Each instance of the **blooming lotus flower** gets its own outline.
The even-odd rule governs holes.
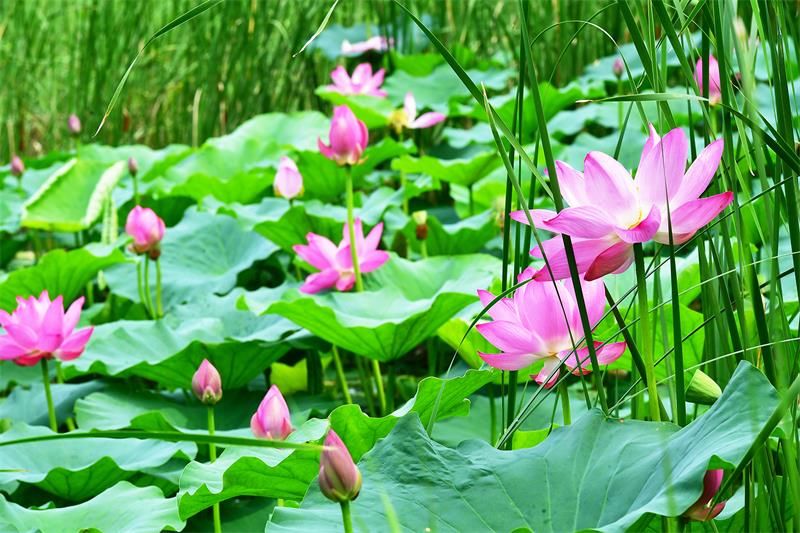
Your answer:
[[[544,366],[535,377],[536,382],[548,388],[554,385],[559,375],[559,367],[563,362],[574,375],[585,375],[591,371],[591,363],[587,347],[572,348],[585,337],[572,281],[540,281],[532,280],[518,289],[512,298],[504,298],[487,310],[493,321],[476,325],[478,332],[503,352],[491,354],[479,352],[479,356],[490,366],[504,370],[519,370],[539,361],[544,361]],[[605,305],[605,289],[602,280],[580,282],[585,301],[590,324],[593,329],[602,318]],[[595,341],[597,359],[600,364],[606,365],[618,359],[627,347],[624,342],[602,345]],[[488,306],[496,297],[487,291],[479,289],[478,294],[483,305]],[[519,277],[519,281],[532,278],[533,270],[527,269]]]
[[[265,396],[262,400],[255,414],[252,416],[250,424],[252,432],[256,437],[274,440],[284,440],[293,430],[291,423],[289,409],[279,389],[276,385],[272,385]]]
[[[364,41],[353,43],[346,39],[342,41],[341,48],[341,53],[345,55],[352,55],[350,56],[360,55],[370,50],[380,52],[388,51],[390,40],[383,36],[374,36]]]
[[[63,361],[73,360],[81,355],[93,332],[93,326],[75,331],[75,327],[79,320],[84,297],[77,299],[65,313],[62,296],[58,296],[55,300],[51,301],[48,292],[44,290],[37,300],[32,296],[26,299],[17,296],[18,305],[12,315],[0,309],[0,324],[6,333],[0,336],[0,360],[12,360],[17,364],[23,366],[33,366],[43,359],[57,358]]]
[[[417,116],[417,108],[415,99],[412,93],[408,92],[405,97],[403,109],[393,112],[390,117],[390,124],[399,134],[403,128],[412,129],[422,129],[431,127],[446,120],[446,115],[438,112],[430,112]]]
[[[333,287],[341,291],[349,291],[354,286],[355,276],[353,268],[349,234],[349,225],[345,224],[343,228],[343,239],[338,247],[331,241],[325,237],[312,233],[307,234],[308,245],[296,245],[292,248],[302,259],[321,271],[310,275],[300,288],[301,292],[312,294]],[[365,239],[361,220],[356,218],[354,222],[356,239],[356,247],[360,272],[367,273],[375,270],[384,264],[389,258],[388,253],[378,249],[383,228],[383,223],[376,224]]]
[[[10,172],[13,176],[18,177],[22,176],[25,171],[25,167],[24,163],[20,157],[16,155],[14,155],[11,160],[10,165]]]
[[[347,70],[341,65],[337,67],[331,72],[330,76],[334,84],[326,86],[328,90],[340,93],[346,95],[355,95],[359,94],[372,96],[383,98],[387,96],[386,92],[380,89],[384,79],[385,73],[385,69],[380,69],[373,75],[372,68],[369,63],[361,63],[354,70],[352,76],[348,75]]]
[[[661,139],[651,125],[649,138],[645,144],[634,180],[623,166],[613,158],[601,152],[589,152],[584,161],[584,174],[564,163],[556,161],[557,178],[563,198],[570,206],[558,213],[547,210],[530,210],[536,228],[571,235],[579,272],[589,281],[608,274],[624,272],[633,261],[633,244],[652,240],[669,245],[668,198],[674,245],[684,243],[728,206],[733,198],[731,191],[700,199],[717,170],[723,149],[723,140],[717,140],[708,145],[686,171],[688,141],[683,131],[677,127]],[[562,279],[570,276],[562,239],[558,236],[542,243],[554,279]],[[523,211],[511,212],[511,217],[518,222],[529,223]],[[535,274],[534,279],[550,279],[550,272],[545,266]],[[530,253],[537,257],[544,257],[538,246]]]
[[[335,502],[342,502],[355,500],[360,492],[362,481],[362,477],[360,472],[347,448],[338,435],[330,428],[324,443],[324,447],[321,455],[319,475],[319,484],[322,492],[329,499]]]
[[[286,156],[282,156],[280,160],[274,183],[275,194],[290,200],[303,193],[303,179],[294,161]]]
[[[354,165],[361,162],[361,156],[368,143],[368,131],[364,122],[358,120],[347,106],[336,106],[329,131],[329,145],[324,144],[321,139],[318,139],[318,146],[320,151],[324,156],[340,165]]]
[[[709,54],[708,60],[709,66],[708,78],[709,82],[708,98],[711,105],[718,104],[721,100],[721,83],[718,63],[716,59],[713,55]],[[696,63],[695,74],[695,80],[698,86],[701,95],[705,94],[703,82],[704,72],[704,66],[703,59],[701,56]]]
[[[716,517],[725,507],[725,502],[721,502],[710,508],[710,504],[721,487],[724,471],[720,469],[715,469],[706,471],[703,481],[703,491],[700,497],[683,515],[691,520],[702,521],[709,521]]]
[[[131,250],[137,254],[148,254],[151,259],[157,259],[160,255],[160,243],[164,236],[165,230],[165,225],[162,219],[156,215],[154,211],[137,205],[132,209],[127,218],[125,230],[133,239]]]
[[[624,72],[624,63],[621,57],[617,57],[614,61],[612,66],[612,70],[614,74],[617,78],[621,78]]]
[[[220,374],[214,366],[206,359],[204,359],[193,376],[192,381],[192,389],[196,397],[201,400],[204,404],[213,405],[217,403],[222,397],[222,386]]]
[[[76,136],[80,134],[82,129],[82,125],[80,120],[78,116],[73,113],[68,118],[67,124],[68,130],[72,136]]]

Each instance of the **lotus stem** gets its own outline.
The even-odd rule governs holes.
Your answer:
[[[162,274],[159,260],[155,260],[156,270],[156,318],[162,318],[164,315],[162,301]]]
[[[342,515],[344,531],[346,533],[352,533],[353,531],[350,509],[350,502],[351,501],[347,500],[340,503]]]
[[[571,425],[571,411],[568,387],[565,379],[559,385],[561,399],[562,411],[563,425]]]
[[[151,319],[155,317],[153,306],[151,293],[149,279],[149,265],[150,261],[149,256],[145,256],[144,269],[144,277],[143,275],[144,282],[144,286],[145,306]]]
[[[372,364],[378,395],[379,402],[380,406],[380,411],[383,416],[386,410],[386,397],[384,389],[381,371],[379,361],[373,358]]]
[[[138,261],[136,266],[137,274],[137,285],[139,297],[149,316],[149,310],[147,307],[147,301],[145,295],[142,277],[143,277],[142,268],[142,262]]]
[[[56,360],[56,381],[59,385],[64,383],[63,371],[61,363],[59,360]],[[67,417],[65,421],[68,431],[75,431],[76,427],[72,417]]]
[[[516,397],[518,378],[518,371],[510,371],[508,385],[506,423],[505,431],[508,432],[513,425],[514,419],[516,415]],[[506,441],[509,449],[510,449],[513,436],[513,430],[508,433],[508,437]]]
[[[349,231],[349,235],[351,246],[351,256],[355,280],[356,291],[363,292],[363,283],[361,275],[360,268],[358,261],[358,253],[356,245],[354,221],[354,200],[352,170],[350,167],[345,167],[346,177],[346,194],[347,220]]]
[[[651,341],[648,300],[646,285],[646,275],[643,250],[641,243],[634,244],[635,265],[637,280],[637,292],[639,308],[639,350],[643,357],[647,379],[648,401],[651,421],[661,421],[659,405],[659,400],[655,375],[653,348]]]
[[[221,525],[220,511],[219,502],[213,504],[212,509],[214,529],[214,533],[221,533],[222,530]],[[207,422],[208,432],[210,436],[214,436],[215,432],[215,426],[214,407],[210,404],[207,409]],[[216,446],[213,442],[209,442],[209,457],[211,463],[215,462],[217,457],[216,450]]]
[[[352,404],[352,398],[350,394],[346,377],[343,368],[340,356],[337,347],[334,343],[332,346],[332,352],[337,374],[342,390],[345,400],[347,404]]]
[[[50,428],[54,433],[58,433],[58,425],[52,396],[47,358],[42,358],[41,363],[43,382],[44,388],[48,411],[48,415]]]

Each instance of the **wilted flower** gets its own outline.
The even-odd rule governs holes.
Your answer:
[[[130,249],[137,254],[148,254],[151,259],[158,259],[161,253],[160,244],[165,232],[165,225],[162,219],[157,216],[153,210],[136,205],[127,216],[125,231],[134,239]]]
[[[422,129],[431,127],[446,120],[446,116],[438,112],[430,112],[417,116],[417,108],[415,99],[412,93],[408,92],[405,97],[403,109],[396,110],[390,116],[389,120],[390,124],[395,131],[399,134],[404,128],[411,129]]]
[[[709,82],[708,98],[711,105],[718,104],[721,100],[721,91],[719,67],[717,60],[713,55],[709,54],[708,60],[709,66],[708,78]],[[704,66],[702,57],[696,61],[695,78],[701,95],[705,94],[703,81],[704,73]]]
[[[614,74],[617,78],[621,78],[624,72],[625,66],[624,68],[624,63],[621,57],[617,57],[613,63],[612,69]]]
[[[373,75],[372,68],[369,63],[361,63],[354,70],[352,76],[348,75],[347,70],[341,65],[337,67],[331,72],[330,76],[334,84],[326,86],[328,90],[340,93],[346,95],[355,95],[360,94],[373,96],[382,98],[386,97],[387,93],[379,88],[384,81],[385,69],[380,69]]]
[[[0,324],[6,332],[0,338],[0,360],[12,360],[17,364],[23,366],[31,366],[36,364],[42,359],[56,358],[64,361],[73,360],[81,355],[93,332],[93,326],[75,331],[75,327],[79,320],[84,297],[77,299],[65,313],[62,296],[58,296],[55,300],[51,301],[48,292],[44,290],[38,299],[31,296],[26,299],[17,296],[18,306],[12,314],[0,309]]]
[[[331,241],[325,237],[312,233],[307,234],[308,245],[296,245],[292,248],[302,259],[321,271],[310,275],[300,289],[304,293],[313,294],[325,289],[335,287],[341,291],[349,291],[355,285],[355,277],[350,246],[349,227],[346,223],[343,228],[343,239],[338,247]],[[358,262],[361,273],[367,273],[375,270],[384,264],[389,258],[388,253],[378,249],[383,228],[383,223],[377,224],[365,238],[363,234],[363,227],[360,219],[356,218],[354,224]]]
[[[20,157],[16,155],[13,155],[10,164],[10,171],[13,176],[18,177],[22,176],[25,171],[25,167],[24,163]]]
[[[490,366],[504,370],[520,370],[542,359],[545,365],[535,378],[536,382],[549,388],[555,383],[559,375],[559,367],[563,362],[574,375],[588,374],[591,370],[591,363],[587,346],[572,349],[581,342],[584,336],[580,313],[572,283],[568,280],[554,282],[532,280],[516,290],[513,298],[503,298],[486,311],[494,320],[477,325],[477,330],[491,343],[504,352],[495,354],[477,353]],[[580,282],[590,323],[592,328],[601,320],[605,305],[605,289],[602,280]],[[597,360],[602,365],[609,364],[621,356],[626,346],[624,342],[603,345],[595,341]],[[488,291],[478,290],[482,305],[488,306],[496,297]],[[519,277],[519,281],[531,278],[532,270],[527,268]]]
[[[131,156],[128,160],[128,168],[130,175],[135,177],[138,173],[139,168],[137,160],[133,157]]]
[[[591,152],[585,157],[583,174],[563,162],[556,161],[557,178],[563,197],[570,206],[558,213],[547,210],[530,210],[536,228],[572,236],[574,251],[579,272],[589,281],[608,274],[624,272],[633,262],[633,244],[652,240],[669,245],[669,220],[671,219],[673,243],[680,244],[685,242],[729,205],[733,198],[731,191],[700,199],[716,172],[723,149],[723,140],[717,140],[707,146],[687,170],[688,141],[682,129],[676,127],[661,139],[651,125],[650,136],[645,145],[634,180],[618,161],[601,152]],[[534,279],[550,279],[550,270],[555,279],[566,278],[570,275],[562,238],[558,237],[542,242],[550,268],[543,267],[535,274]],[[510,214],[515,221],[528,224],[524,211],[517,211]],[[543,257],[542,251],[537,247],[531,253],[537,257]],[[669,219],[667,211],[667,197],[669,201]]]
[[[700,521],[709,521],[716,517],[725,507],[725,502],[721,502],[710,508],[710,504],[721,487],[724,473],[723,469],[706,470],[703,481],[703,491],[700,497],[683,515],[691,520]]]
[[[288,157],[282,156],[280,160],[273,185],[276,196],[280,196],[290,200],[303,193],[303,179],[294,161]]]
[[[319,475],[319,483],[322,493],[329,499],[338,503],[355,500],[360,492],[362,481],[362,477],[360,471],[354,462],[350,453],[345,445],[333,429],[330,429],[324,442],[324,447],[321,455]]]
[[[192,381],[192,389],[195,395],[203,404],[213,405],[217,403],[222,397],[223,392],[220,374],[214,366],[206,359],[204,359],[193,376]]]
[[[347,55],[359,55],[371,50],[381,52],[388,50],[391,41],[383,36],[374,36],[364,41],[353,43],[346,39],[342,41],[341,48],[341,53]]]
[[[274,440],[283,440],[293,431],[288,407],[279,389],[276,385],[272,385],[265,396],[262,400],[257,410],[252,417],[250,424],[252,432],[256,437]]]
[[[320,151],[324,156],[340,165],[354,165],[360,163],[362,154],[368,143],[368,131],[364,122],[358,120],[347,106],[336,106],[334,112],[329,132],[329,145],[324,144],[321,139],[318,139],[318,146]]]
[[[80,134],[82,129],[82,125],[80,120],[78,116],[73,113],[68,118],[67,124],[68,128],[71,135],[76,136]]]

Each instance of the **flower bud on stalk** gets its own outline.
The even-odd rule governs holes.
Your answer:
[[[206,359],[204,359],[195,373],[192,380],[192,389],[196,397],[203,403],[207,405],[213,405],[219,402],[222,397],[222,387],[220,374],[214,366]]]
[[[412,218],[416,225],[415,231],[417,240],[423,241],[427,239],[428,234],[427,215],[427,211],[421,210],[423,211],[417,211],[412,214]]]
[[[291,423],[289,409],[279,389],[276,385],[272,385],[260,404],[256,412],[251,419],[251,430],[256,437],[274,440],[284,440],[293,430]]]
[[[337,503],[348,502],[356,499],[360,491],[362,483],[362,477],[347,448],[337,434],[331,429],[326,437],[320,463],[319,478],[319,485],[324,495],[329,499]]]
[[[25,167],[24,163],[20,157],[16,155],[14,155],[11,160],[10,165],[10,171],[12,175],[19,178],[25,171]]]
[[[128,162],[128,169],[130,174],[135,177],[138,173],[139,168],[137,160],[133,157],[129,157]]]
[[[73,113],[68,118],[67,124],[70,134],[74,136],[78,136],[82,130],[82,125],[80,120],[78,116]]]

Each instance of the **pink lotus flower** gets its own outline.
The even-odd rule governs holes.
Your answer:
[[[324,144],[321,139],[318,139],[318,146],[320,151],[324,156],[340,165],[354,165],[360,163],[362,154],[368,143],[368,131],[364,122],[358,120],[347,106],[336,106],[334,112],[329,132],[329,145]]]
[[[276,385],[272,385],[265,396],[262,400],[256,412],[252,417],[250,423],[252,432],[256,437],[274,440],[283,440],[293,431],[288,407],[279,389]]]
[[[493,321],[476,325],[478,332],[503,352],[491,354],[479,352],[479,356],[490,366],[504,370],[519,370],[539,361],[544,361],[543,369],[535,376],[536,382],[548,388],[554,385],[559,375],[559,367],[563,362],[574,375],[586,375],[592,370],[587,346],[572,349],[577,344],[581,343],[584,335],[575,294],[571,281],[540,281],[532,280],[518,289],[512,298],[504,298],[487,310]],[[605,305],[605,289],[602,280],[581,283],[590,323],[593,329],[602,318]],[[606,365],[621,357],[626,347],[624,341],[603,346],[599,342],[595,342],[598,363]],[[487,291],[479,289],[478,294],[483,305],[488,306],[496,296]],[[532,269],[527,269],[519,277],[519,281],[532,278]]]
[[[274,182],[274,188],[276,196],[283,197],[290,200],[303,193],[303,179],[294,161],[288,157],[282,156],[279,163]]]
[[[709,70],[708,74],[709,84],[708,97],[711,105],[718,104],[721,100],[721,83],[718,63],[716,59],[713,55],[709,54],[708,60],[709,64]],[[704,87],[703,83],[704,69],[703,58],[701,57],[697,60],[694,77],[700,91],[700,95],[704,95]]]
[[[157,259],[160,255],[160,243],[164,236],[165,230],[165,225],[162,219],[156,215],[154,211],[137,205],[132,209],[127,218],[125,230],[133,239],[131,250],[137,254],[148,254],[151,259]]]
[[[723,141],[718,139],[705,148],[686,171],[688,142],[683,130],[676,128],[660,139],[651,124],[649,138],[643,150],[635,181],[619,162],[602,152],[591,152],[585,157],[583,174],[562,162],[556,161],[557,177],[563,198],[570,205],[559,213],[547,210],[532,210],[531,214],[536,228],[572,236],[578,271],[589,281],[608,274],[624,272],[633,261],[633,244],[654,241],[669,244],[669,231],[667,205],[668,197],[674,244],[685,243],[702,227],[713,219],[732,202],[733,196],[731,191],[700,199],[717,170],[723,149]],[[562,239],[559,235],[542,243],[554,279],[562,279],[570,276]],[[550,279],[550,273],[545,266],[534,275],[535,280]],[[518,222],[529,223],[523,211],[511,212],[511,217]],[[530,253],[537,257],[543,257],[542,251],[537,247]]]
[[[725,501],[721,502],[710,508],[710,504],[721,487],[724,471],[720,469],[715,469],[706,471],[703,481],[703,491],[700,498],[682,515],[692,520],[701,521],[709,521],[716,517],[725,507]]]
[[[355,285],[355,277],[350,246],[349,227],[346,223],[343,228],[343,239],[338,247],[331,241],[325,237],[312,233],[307,234],[308,245],[296,245],[292,248],[302,259],[321,271],[310,275],[299,291],[310,294],[334,287],[340,291],[349,291]],[[374,271],[385,263],[389,258],[388,253],[378,249],[383,228],[383,223],[376,224],[365,239],[361,220],[356,218],[354,222],[356,238],[356,247],[359,267],[362,274]]]
[[[201,400],[204,404],[213,405],[219,402],[222,397],[222,389],[221,376],[215,367],[206,359],[204,359],[193,376],[192,383],[192,389],[196,397]]]
[[[13,176],[18,177],[22,176],[25,171],[25,167],[24,163],[20,157],[14,154],[10,163],[10,172]]]
[[[55,300],[51,301],[47,291],[43,291],[38,299],[32,296],[26,299],[17,296],[18,305],[12,315],[0,309],[0,325],[5,331],[5,335],[0,336],[0,360],[12,360],[17,364],[23,366],[33,366],[43,359],[57,358],[63,361],[73,360],[81,355],[93,332],[93,326],[75,331],[75,327],[79,320],[84,297],[77,299],[65,313],[62,296],[58,296]]]
[[[384,79],[385,73],[385,69],[380,69],[373,75],[372,68],[369,63],[361,63],[354,70],[352,76],[348,75],[347,70],[341,65],[335,68],[330,74],[333,84],[326,86],[328,90],[340,93],[346,95],[356,95],[361,94],[383,98],[387,96],[386,92],[380,89]]]
[[[384,52],[389,49],[390,40],[383,36],[374,36],[364,41],[352,43],[346,39],[342,41],[341,48],[341,53],[347,55],[360,55],[368,51]]]
[[[446,115],[438,112],[430,112],[417,116],[417,108],[415,99],[412,93],[408,92],[405,97],[403,109],[395,111],[390,117],[390,125],[399,133],[403,128],[412,129],[422,129],[431,127],[446,120]]]
[[[320,489],[327,498],[335,502],[342,502],[356,500],[362,485],[362,477],[360,471],[354,462],[351,455],[343,442],[333,429],[330,429],[324,442],[324,446],[321,456],[319,474],[319,481]]]

